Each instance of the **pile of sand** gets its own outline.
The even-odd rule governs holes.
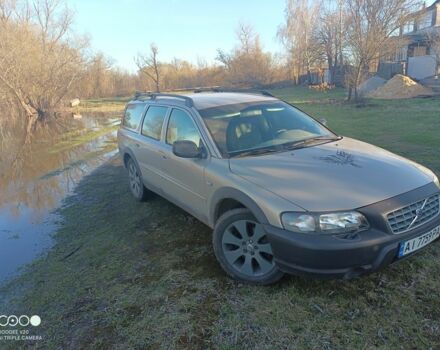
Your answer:
[[[358,88],[358,92],[363,96],[365,96],[382,86],[387,82],[386,80],[378,76],[373,76],[362,83]]]
[[[419,84],[410,78],[406,76],[398,74],[396,75],[382,86],[368,93],[367,97],[382,99],[397,99],[410,98],[423,95],[433,95],[433,91],[430,89]]]

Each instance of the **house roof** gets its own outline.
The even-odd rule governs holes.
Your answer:
[[[422,41],[427,40],[427,35],[440,35],[440,26],[435,26],[437,27],[430,27],[418,30],[415,32],[406,33],[405,36],[406,37],[410,38],[413,42],[418,42]]]
[[[427,12],[433,9],[439,5],[440,5],[440,0],[437,0],[429,6],[421,8],[421,9],[414,12],[413,15],[416,16],[424,12]]]
[[[435,2],[426,8],[427,9],[431,9],[435,7],[436,5],[440,5],[440,0],[435,0],[437,1],[433,1]]]

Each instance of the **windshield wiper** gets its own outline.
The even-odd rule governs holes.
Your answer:
[[[270,153],[278,152],[281,150],[278,148],[260,148],[258,149],[254,149],[243,151],[232,152],[230,153],[230,157],[241,157],[248,156],[265,154]]]
[[[240,151],[230,152],[229,155],[231,157],[242,157],[246,156],[259,155],[269,153],[273,153],[287,150],[291,150],[306,147],[304,146],[315,141],[337,141],[343,138],[340,136],[317,136],[301,140],[282,144],[275,147],[261,148]]]
[[[306,139],[306,141],[309,140],[321,140],[328,141],[326,140],[333,141],[341,140],[343,136],[316,136],[318,137],[314,137]]]
[[[302,140],[289,143],[282,144],[283,148],[289,150],[297,149],[305,147],[306,145],[315,141],[336,141],[342,139],[342,137],[340,136],[315,136],[317,137],[313,137]]]

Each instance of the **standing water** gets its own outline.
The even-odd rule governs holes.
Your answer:
[[[116,130],[120,120],[118,113],[90,113],[80,115],[76,114],[59,118],[50,124],[38,127],[32,134],[31,142],[25,142],[24,127],[0,126],[0,283],[17,274],[21,268],[46,251],[52,244],[51,234],[56,230],[58,218],[52,212],[60,205],[62,200],[71,192],[82,177],[117,153]]]

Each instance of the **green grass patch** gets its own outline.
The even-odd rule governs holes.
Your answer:
[[[113,131],[116,131],[119,127],[119,125],[109,125],[96,130],[92,130],[84,132],[80,132],[73,134],[68,135],[68,137],[65,137],[60,141],[52,146],[51,147],[49,153],[55,153],[64,152],[92,141]]]
[[[110,98],[101,98],[82,100],[79,106],[71,107],[71,111],[78,113],[87,112],[110,112],[123,111],[127,102],[133,98],[131,97],[112,97]]]

